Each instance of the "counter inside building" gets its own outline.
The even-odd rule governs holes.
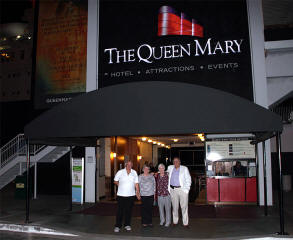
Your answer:
[[[208,203],[257,203],[257,177],[255,153],[249,145],[242,143],[240,148],[238,143],[234,142],[234,152],[233,149],[233,144],[226,142],[216,143],[216,147],[209,143],[207,148],[206,171],[207,199]],[[220,148],[224,149],[226,144],[228,148],[226,156],[222,157],[224,151],[220,154],[221,151],[216,152],[215,149],[219,150]],[[249,153],[245,156],[248,158],[243,158],[246,153]],[[239,146],[235,147],[237,143]],[[214,158],[216,154],[217,159]],[[214,149],[211,151],[211,147]],[[239,154],[235,154],[237,151]],[[248,148],[244,146],[248,146]]]

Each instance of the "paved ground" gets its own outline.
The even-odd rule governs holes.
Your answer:
[[[30,225],[35,225],[50,228],[58,231],[80,235],[77,237],[67,237],[47,236],[35,234],[13,233],[0,231],[0,240],[13,240],[26,239],[37,240],[42,239],[46,240],[53,239],[116,239],[142,239],[146,238],[153,239],[165,239],[169,238],[178,239],[182,238],[213,239],[248,239],[254,237],[272,237],[279,229],[278,208],[269,208],[269,216],[264,217],[262,209],[256,207],[257,216],[253,215],[244,218],[240,218],[231,211],[231,216],[225,217],[205,218],[204,215],[200,218],[194,218],[190,219],[190,228],[186,229],[181,226],[165,228],[159,226],[159,221],[158,217],[153,218],[154,227],[145,229],[141,227],[140,221],[140,217],[134,217],[132,223],[133,231],[129,233],[124,231],[118,234],[113,233],[114,216],[108,216],[88,215],[79,213],[83,209],[79,206],[75,206],[72,213],[68,211],[68,198],[65,196],[39,196],[38,199],[31,202],[31,221]],[[12,191],[2,191],[0,195],[1,200],[0,209],[0,224],[5,223],[24,224],[25,212],[25,204],[24,200],[15,200]],[[284,194],[286,211],[285,218],[285,230],[293,235],[293,192]],[[93,205],[85,205],[85,209]]]

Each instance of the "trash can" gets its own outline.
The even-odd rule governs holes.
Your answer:
[[[286,192],[288,192],[292,190],[292,180],[291,175],[283,175],[283,190]]]
[[[16,176],[15,181],[15,198],[18,199],[25,199],[26,197],[26,176],[20,175],[18,176]],[[32,191],[30,188],[30,197],[32,192]]]

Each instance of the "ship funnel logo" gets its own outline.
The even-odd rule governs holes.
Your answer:
[[[158,23],[158,36],[177,35],[186,35],[190,36],[203,37],[203,26],[198,23],[195,19],[191,18],[184,13],[176,11],[175,9],[169,6],[163,6],[159,8]]]

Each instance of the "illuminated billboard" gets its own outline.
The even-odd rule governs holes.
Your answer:
[[[86,91],[86,70],[87,48],[87,0],[64,1],[52,0],[39,0],[38,24],[36,66],[35,99],[35,104],[36,108],[46,108],[51,107],[61,102],[65,102],[74,96]]]

